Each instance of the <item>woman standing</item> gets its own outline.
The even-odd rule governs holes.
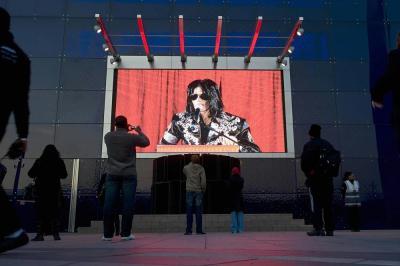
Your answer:
[[[64,179],[68,176],[64,162],[60,157],[60,154],[54,145],[47,145],[39,159],[37,159],[28,173],[29,177],[34,178],[36,191],[36,198],[35,202],[38,221],[37,230],[37,234],[31,241],[43,241],[46,228],[51,227],[54,240],[60,240],[59,231],[59,214],[61,190],[61,184],[60,179]]]
[[[240,167],[233,167],[231,172],[231,176],[229,180],[230,195],[231,215],[231,231],[233,234],[238,233],[242,233],[244,228],[244,217],[243,210],[244,208],[242,191],[244,183],[244,179],[240,176]]]

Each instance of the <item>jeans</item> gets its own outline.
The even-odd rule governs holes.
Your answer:
[[[121,237],[125,237],[131,234],[134,211],[137,182],[137,175],[122,176],[112,175],[107,175],[106,179],[105,188],[104,216],[104,237],[111,238],[114,234],[115,229],[114,224],[115,218],[117,214],[120,192],[122,189],[122,212],[121,233]]]
[[[333,209],[332,205],[333,197],[333,184],[328,183],[320,186],[311,187],[311,191],[313,202],[313,208],[314,206],[313,215],[313,226],[315,230],[320,231],[325,227],[325,231],[334,231],[335,227],[333,215]]]
[[[203,232],[202,227],[202,205],[203,193],[201,192],[197,192],[190,191],[186,192],[186,203],[187,223],[186,232],[188,233],[192,233],[193,215],[193,201],[195,206],[196,224],[196,233],[200,233]]]
[[[348,215],[348,219],[349,229],[352,230],[360,230],[360,206],[350,206],[346,207]]]
[[[234,233],[242,233],[244,228],[244,224],[243,219],[244,221],[244,215],[242,211],[236,212],[238,211],[232,211],[231,214],[231,232]]]

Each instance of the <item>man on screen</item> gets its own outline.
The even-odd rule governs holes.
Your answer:
[[[245,119],[228,113],[223,111],[223,105],[219,89],[216,83],[209,79],[192,81],[188,86],[187,91],[187,103],[185,112],[174,114],[172,120],[164,134],[160,144],[176,144],[181,140],[184,144],[195,145],[239,145],[239,152],[260,152],[260,148],[255,144],[251,135],[249,126]]]

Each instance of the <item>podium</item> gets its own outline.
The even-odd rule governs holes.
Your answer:
[[[152,205],[152,212],[155,214],[178,214],[186,212],[186,178],[182,171],[184,166],[190,162],[191,153],[190,154],[178,155],[165,156],[158,158],[153,161]],[[240,159],[222,155],[205,154],[200,157],[201,165],[205,168],[207,183],[207,188],[203,198],[203,213],[226,213],[229,211],[228,196],[228,189],[227,182],[230,176],[231,170],[234,166],[240,166]],[[188,146],[196,146],[194,145],[185,145]]]
[[[157,145],[157,147],[156,151],[158,152],[162,152],[166,153],[168,152],[179,153],[220,153],[235,152],[239,152],[239,146],[237,145]]]

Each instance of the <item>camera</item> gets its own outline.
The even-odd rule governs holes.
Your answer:
[[[128,126],[128,131],[132,131],[137,130],[138,127],[137,126],[129,125]]]

